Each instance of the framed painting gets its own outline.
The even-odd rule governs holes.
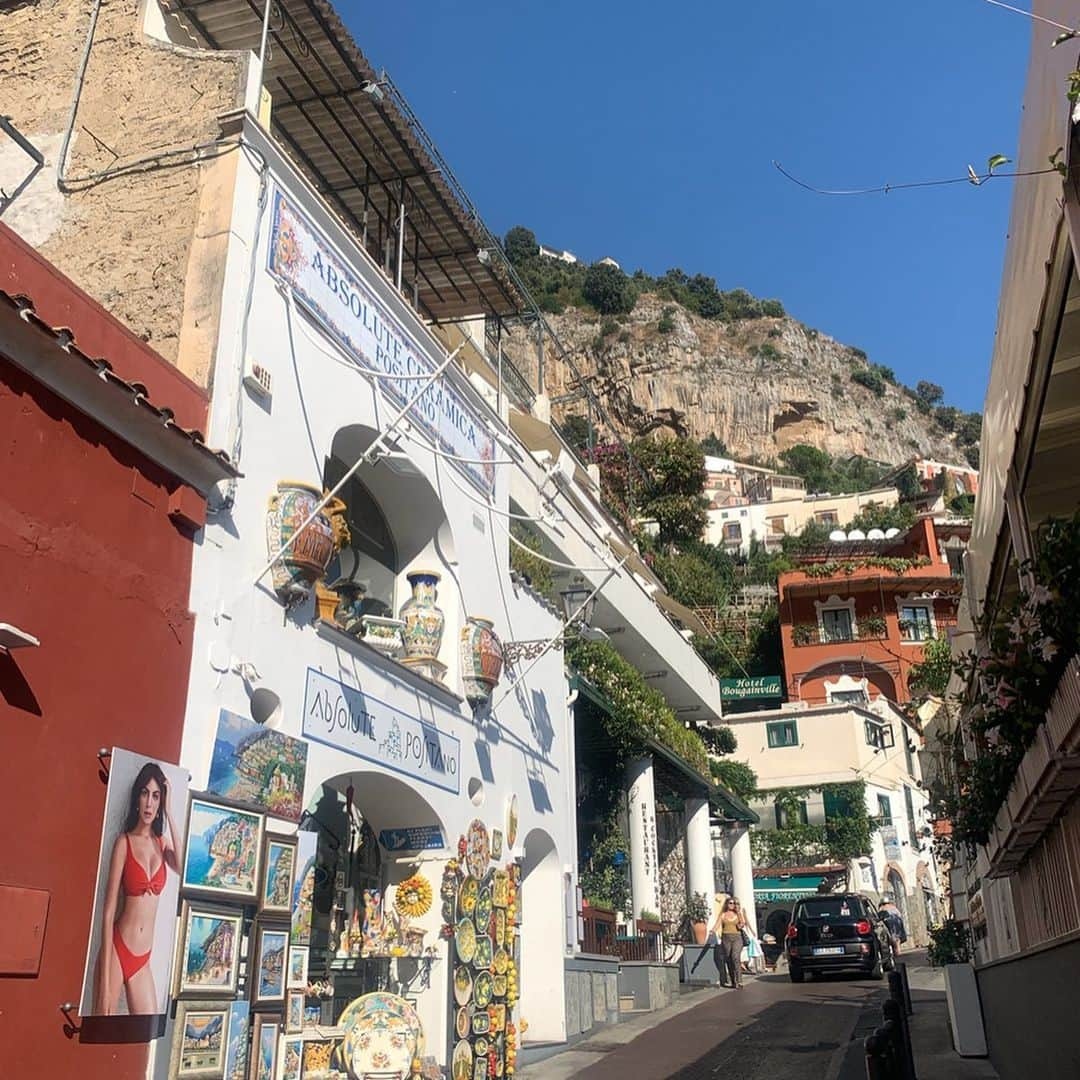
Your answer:
[[[291,940],[293,944],[308,945],[310,940],[313,910],[313,901],[318,869],[316,862],[318,839],[317,832],[301,831],[296,834],[297,843],[296,864],[292,897],[291,920]]]
[[[201,1078],[220,1080],[224,1075],[228,1044],[231,1003],[219,1001],[185,1001],[178,1004],[174,1030],[170,1075],[182,1080]]]
[[[309,947],[293,945],[289,948],[288,961],[288,972],[286,986],[288,990],[305,990],[308,982],[309,954]]]
[[[248,1054],[248,1041],[250,1014],[250,1003],[245,1000],[233,1000],[229,1005],[230,1015],[224,1075],[223,1080],[247,1080]]]
[[[250,1051],[249,1080],[277,1080],[277,1065],[279,1053],[279,1040],[282,1030],[280,1015],[255,1013],[252,1025],[252,1039]]]
[[[290,916],[294,872],[297,846],[295,838],[267,832],[265,836],[262,857],[262,870],[259,894],[259,910],[261,914]]]
[[[280,1065],[279,1074],[280,1080],[301,1080],[302,1073],[303,1037],[299,1035],[287,1035],[282,1039],[280,1051]]]
[[[302,814],[308,749],[308,743],[227,710],[220,710],[207,791],[230,803],[298,823]]]
[[[255,936],[255,948],[249,962],[249,981],[252,991],[252,1003],[256,1006],[271,1003],[282,1004],[285,999],[286,966],[289,931],[285,928],[257,925]]]
[[[303,1060],[302,1075],[305,1080],[321,1080],[329,1074],[334,1044],[331,1039],[306,1039],[303,1043]]]
[[[303,991],[289,991],[287,995],[285,1017],[285,1029],[288,1034],[301,1032],[304,1025],[304,1013],[305,995]]]
[[[188,816],[188,840],[181,885],[185,893],[242,901],[254,901],[258,895],[260,854],[265,819],[263,815],[218,803],[201,796],[192,796]]]
[[[197,996],[204,997],[218,996],[231,997],[235,994],[238,979],[239,959],[243,920],[242,912],[185,900],[182,907],[179,957],[177,965],[176,995],[180,998]]]

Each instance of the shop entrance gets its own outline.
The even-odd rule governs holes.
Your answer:
[[[554,842],[546,832],[534,829],[525,837],[520,890],[521,924],[521,990],[520,1015],[529,1021],[524,1039],[526,1043],[562,1042],[566,1037],[563,960],[564,922],[563,879]]]

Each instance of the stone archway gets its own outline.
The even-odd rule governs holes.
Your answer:
[[[566,1037],[564,986],[564,913],[563,878],[554,842],[546,832],[538,829],[528,833],[524,840],[520,890],[521,943],[520,1013],[528,1022],[527,1042],[563,1042]]]
[[[889,862],[886,867],[885,879],[883,883],[886,898],[891,899],[899,910],[907,931],[911,933],[911,921],[908,903],[906,883],[902,869],[895,862]]]

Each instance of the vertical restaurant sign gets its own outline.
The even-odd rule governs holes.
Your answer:
[[[302,732],[305,737],[370,761],[456,794],[460,792],[460,741],[455,737],[399,709],[309,667],[307,671]]]
[[[379,379],[379,385],[386,396],[400,406],[420,388],[421,380],[435,370],[439,364],[405,329],[371,288],[337,252],[328,239],[278,190],[274,192],[268,260],[268,272],[291,289],[295,297],[318,322],[324,331],[361,366],[394,376],[418,376],[417,380]],[[442,451],[470,460],[452,462],[482,491],[491,497],[495,488],[495,440],[477,414],[447,378],[439,378],[410,410],[409,419],[418,424]]]

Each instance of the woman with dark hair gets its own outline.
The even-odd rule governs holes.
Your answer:
[[[177,832],[169,805],[168,783],[161,767],[149,761],[140,770],[133,783],[126,821],[112,849],[103,908],[102,929],[95,984],[95,1015],[115,1015],[124,989],[129,1015],[157,1014],[161,1009],[149,964],[159,899],[166,883],[167,867],[179,873],[179,855],[176,848]]]

